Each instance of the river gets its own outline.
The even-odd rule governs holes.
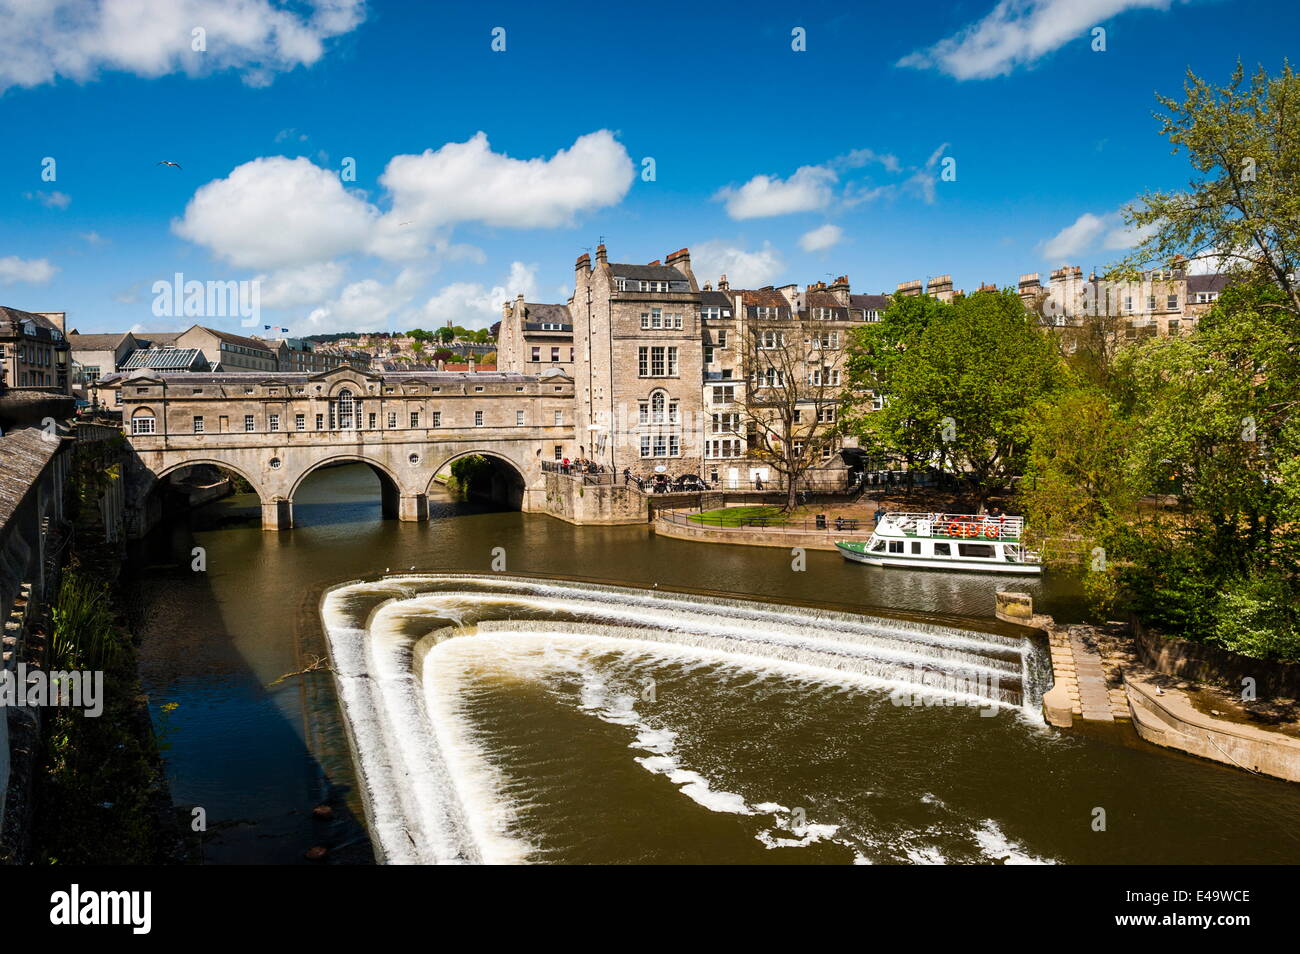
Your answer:
[[[255,497],[234,496],[185,515],[135,546],[126,577],[141,639],[141,668],[177,802],[205,809],[207,863],[302,863],[309,847],[323,845],[337,863],[371,861],[371,838],[389,861],[446,861],[800,863],[1293,863],[1300,859],[1300,788],[1155,749],[1122,732],[1100,737],[1046,729],[1027,704],[1033,647],[991,619],[994,591],[1007,581],[979,575],[870,569],[815,550],[798,571],[789,550],[711,545],[658,538],[645,527],[575,527],[554,519],[438,498],[426,524],[381,520],[378,483],[358,464],[320,471],[301,489],[290,533],[263,533]],[[936,705],[933,692],[907,706],[879,682],[881,658],[909,666],[953,658],[1004,678],[997,704]],[[328,654],[320,601],[331,587],[354,580],[334,621],[386,671],[357,679],[340,657],[338,677],[311,665]],[[1042,611],[1076,619],[1077,597],[1049,580],[1024,583]],[[354,766],[338,684],[378,688],[345,700],[369,767]],[[369,715],[388,722],[371,727],[411,769],[394,773],[388,750],[367,735]],[[367,785],[379,831],[368,834],[362,802]],[[368,610],[393,597],[399,599],[366,630]],[[199,547],[207,571],[191,569]]]

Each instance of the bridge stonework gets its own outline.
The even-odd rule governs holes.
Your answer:
[[[346,367],[313,374],[245,372],[190,374],[140,373],[111,382],[119,389],[124,429],[144,471],[151,476],[137,494],[139,505],[159,479],[196,464],[212,464],[244,478],[261,499],[263,529],[281,530],[293,527],[293,503],[304,480],[319,467],[353,461],[368,464],[380,479],[384,516],[411,521],[428,519],[427,497],[436,476],[458,458],[478,454],[495,462],[501,471],[493,479],[494,493],[525,511],[546,510],[542,461],[574,455],[573,380],[558,370],[532,376],[518,373],[400,372],[381,375]]]

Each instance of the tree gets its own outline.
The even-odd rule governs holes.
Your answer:
[[[1180,255],[1193,262],[1208,261],[1216,270],[1233,272],[1238,279],[1261,281],[1280,289],[1283,295],[1277,305],[1300,317],[1300,289],[1295,272],[1300,262],[1300,79],[1285,62],[1280,76],[1270,77],[1261,66],[1248,80],[1239,61],[1227,87],[1215,87],[1188,70],[1183,101],[1156,96],[1165,113],[1157,113],[1162,132],[1177,150],[1185,148],[1197,176],[1185,191],[1144,193],[1126,214],[1130,226],[1147,239],[1120,266],[1129,272],[1151,262],[1167,265]]]
[[[755,320],[750,323],[743,337],[744,363],[748,375],[747,392],[739,417],[748,436],[748,455],[770,465],[786,484],[785,512],[795,509],[799,482],[811,468],[823,460],[824,452],[839,447],[838,413],[842,403],[843,348],[836,346],[823,322],[792,317],[778,320]]]
[[[1133,518],[1139,495],[1126,467],[1134,428],[1119,416],[1117,407],[1106,393],[1090,385],[1056,393],[1033,409],[1029,425],[1030,447],[1026,476],[1019,493],[1026,518],[1030,545],[1037,549],[1044,563],[1061,567],[1087,562],[1101,569],[1106,561],[1097,561],[1092,552],[1110,540],[1116,525]]]
[[[1015,293],[982,291],[949,304],[935,303],[907,306],[912,317],[924,316],[924,325],[899,325],[902,335],[885,334],[869,343],[885,345],[884,352],[873,357],[859,355],[850,363],[862,376],[849,380],[855,392],[873,391],[886,397],[882,408],[869,414],[859,414],[855,422],[862,432],[912,461],[927,461],[942,471],[968,477],[984,499],[1011,476],[1022,474],[1028,449],[1031,408],[1064,383],[1062,362],[1050,338],[1027,313]]]

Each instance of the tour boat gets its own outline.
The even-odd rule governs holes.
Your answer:
[[[1024,574],[1041,574],[1041,566],[1037,555],[1022,544],[1023,518],[1008,516],[893,512],[882,516],[867,542],[837,542],[836,546],[846,560],[881,566],[932,568]]]

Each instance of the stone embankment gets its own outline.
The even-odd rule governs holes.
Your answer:
[[[1054,684],[1043,696],[1043,713],[1050,725],[1068,729],[1079,723],[1129,724],[1142,740],[1256,773],[1300,782],[1300,727],[1295,720],[1296,700],[1279,698],[1249,706],[1235,704],[1228,689],[1190,682],[1172,661],[1168,664],[1171,671],[1160,671],[1170,653],[1152,653],[1151,636],[1125,624],[1058,626],[1050,616],[1033,614],[1031,596],[1019,593],[998,593],[995,614],[999,619],[1039,629],[1048,636]],[[1253,671],[1267,669],[1269,664],[1237,657],[1238,669]],[[1267,678],[1267,674],[1258,681],[1266,686],[1285,680]],[[1268,715],[1272,724],[1260,724],[1261,714]],[[1220,707],[1211,709],[1207,697]]]

